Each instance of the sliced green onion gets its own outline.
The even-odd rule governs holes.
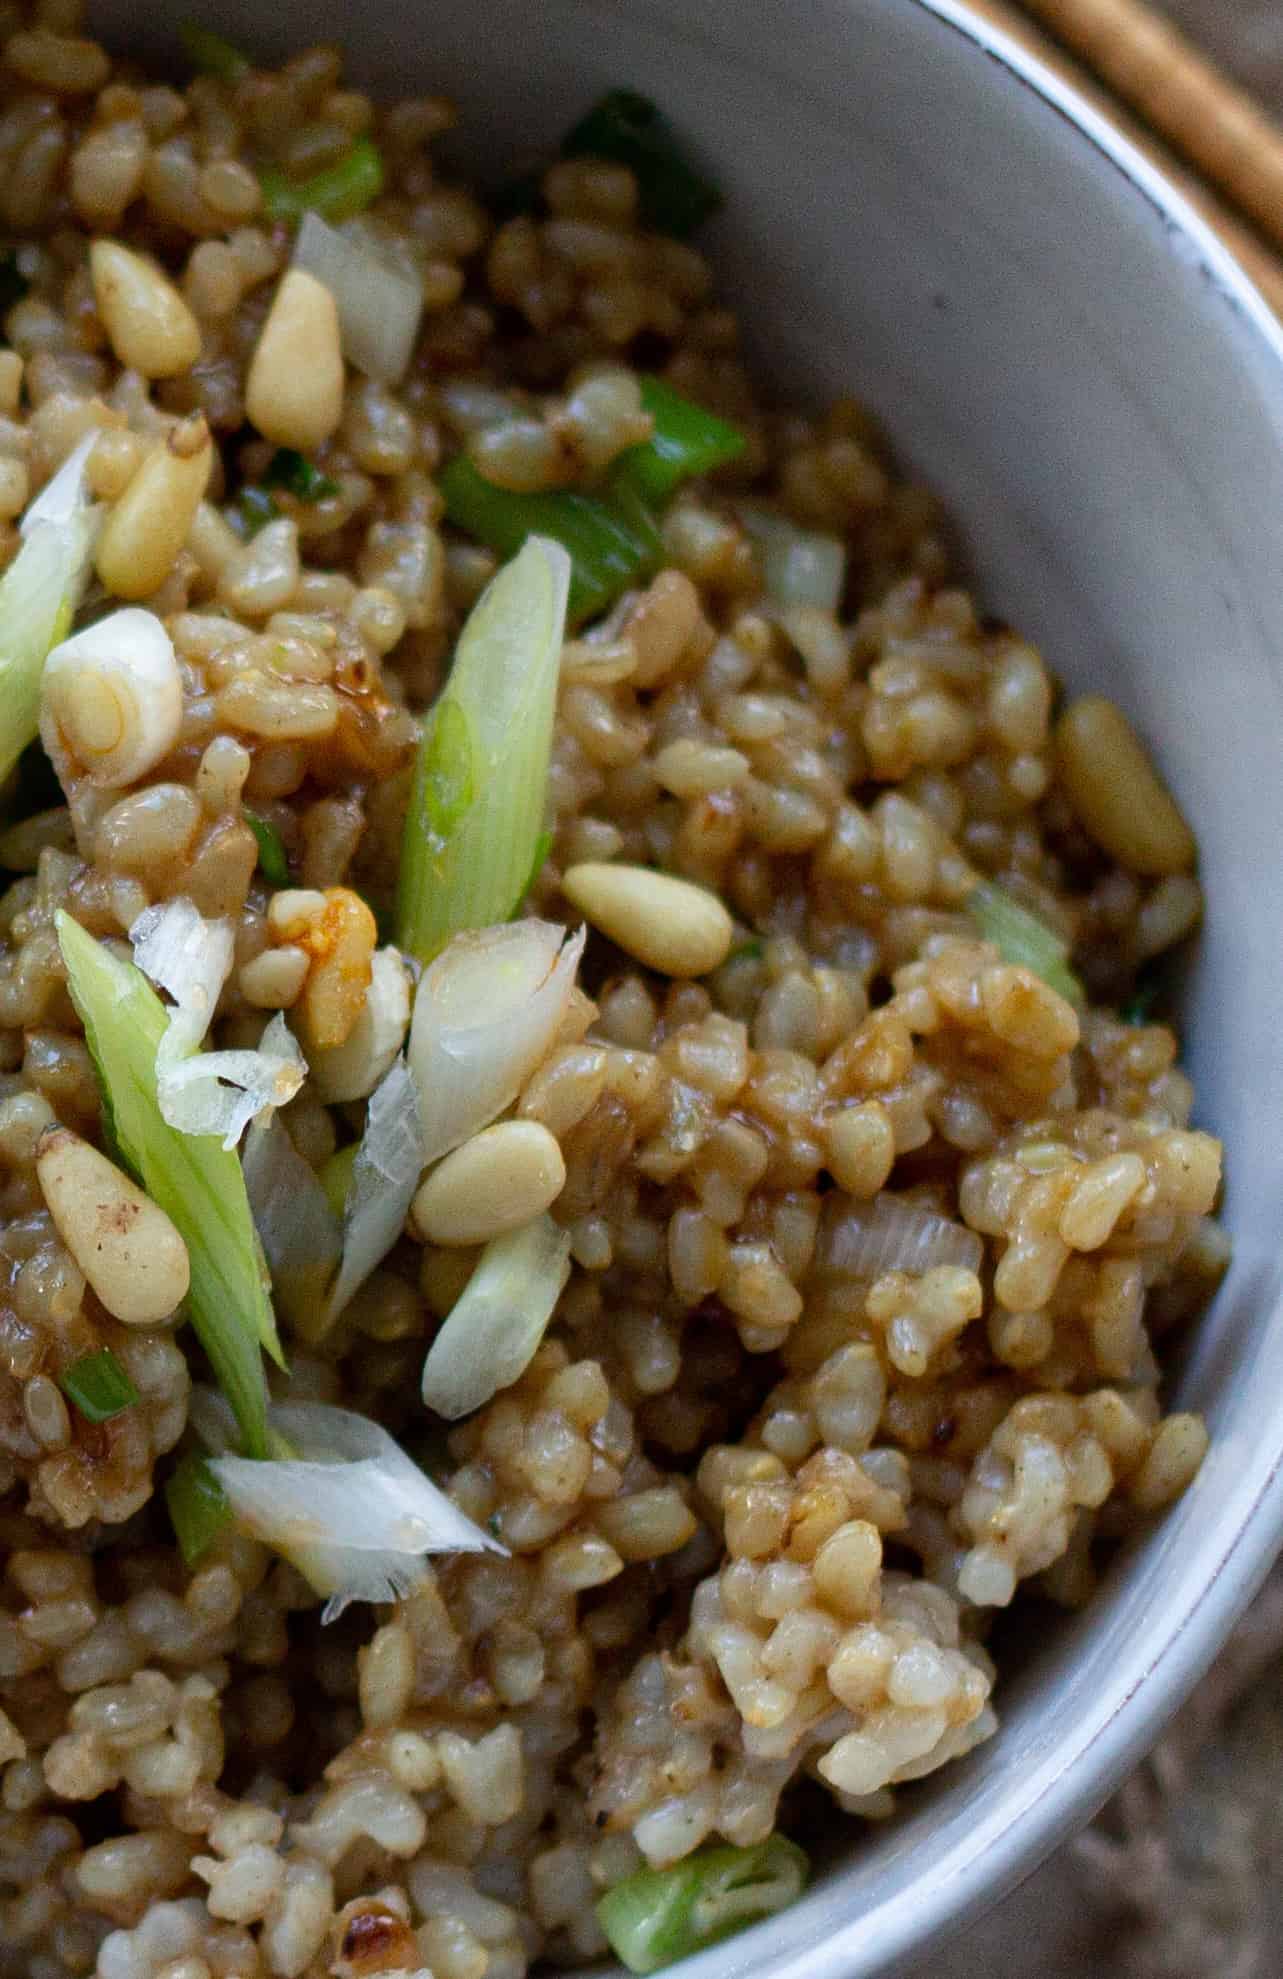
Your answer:
[[[31,286],[20,270],[16,251],[11,249],[0,253],[0,314],[7,313],[11,307],[26,296]]]
[[[354,1168],[360,1151],[360,1142],[354,1141],[329,1156],[318,1171],[318,1177],[329,1206],[335,1217],[342,1221],[350,1192]]]
[[[536,844],[529,875],[509,918],[514,921],[520,914],[536,881],[546,862],[551,850],[553,832],[545,828],[540,834]]]
[[[384,168],[380,151],[369,139],[361,138],[332,165],[303,180],[294,179],[277,167],[265,167],[259,172],[264,211],[271,220],[295,223],[310,210],[331,221],[341,221],[363,211],[381,194],[384,184]]]
[[[1069,1001],[1080,1006],[1085,1000],[1081,984],[1068,965],[1069,945],[1000,886],[990,882],[980,882],[967,897],[967,909],[983,937],[995,945],[1006,962],[1028,968]]]
[[[9,772],[39,731],[41,673],[47,654],[67,636],[82,592],[92,539],[92,526],[87,509],[76,509],[65,521],[36,521],[0,583],[0,780]]]
[[[84,1356],[72,1364],[59,1378],[60,1387],[82,1416],[92,1423],[107,1421],[140,1401],[139,1392],[111,1349],[103,1349]]]
[[[338,484],[299,452],[289,448],[279,448],[272,458],[263,478],[267,487],[280,487],[305,504],[314,504],[338,492]]]
[[[680,239],[685,238],[723,205],[722,193],[692,167],[682,153],[676,133],[657,107],[642,95],[625,89],[610,92],[567,133],[560,148],[563,157],[592,156],[628,166],[637,179],[641,215],[648,226]]]
[[[559,544],[535,538],[493,579],[465,623],[446,685],[420,746],[403,840],[397,906],[399,946],[429,963],[460,930],[489,927],[509,917],[527,885],[542,828],[571,561]]]
[[[183,48],[193,69],[229,83],[237,82],[250,72],[251,64],[241,51],[222,36],[194,22],[187,21],[180,24],[179,33]]]
[[[170,1015],[139,969],[116,955],[60,910],[56,924],[70,992],[85,1029],[114,1145],[152,1199],[169,1215],[187,1245],[192,1271],[187,1305],[192,1324],[236,1416],[248,1455],[266,1455],[266,1390],[261,1351],[264,1346],[280,1362],[282,1357],[240,1161],[213,1136],[192,1136],[167,1126],[159,1110],[156,1082],[156,1055]]]
[[[282,512],[273,495],[265,488],[252,484],[245,484],[237,493],[234,504],[234,519],[242,535],[251,539],[270,522],[279,518]]]
[[[232,1520],[231,1507],[205,1455],[192,1449],[181,1460],[164,1487],[171,1522],[185,1563],[189,1568],[195,1565]]]
[[[592,496],[567,491],[520,493],[503,489],[486,480],[467,456],[460,454],[447,467],[437,481],[449,520],[505,558],[515,555],[531,535],[541,535],[561,544],[573,560],[568,609],[573,624],[598,614],[618,596],[658,567],[661,547],[656,525],[638,500],[629,512]]]
[[[275,887],[287,887],[290,882],[288,859],[280,834],[271,823],[248,808],[243,808],[242,815],[254,835],[258,848],[258,867],[269,884]]]
[[[597,1902],[597,1916],[614,1952],[634,1973],[648,1974],[711,1945],[794,1902],[806,1886],[810,1866],[805,1851],[779,1833],[764,1842],[748,1848],[717,1846],[704,1848],[669,1869],[639,1871],[613,1887]]]
[[[655,425],[651,438],[625,451],[615,463],[614,476],[627,479],[650,505],[661,508],[684,481],[740,457],[746,446],[745,435],[739,428],[677,393],[661,379],[649,375],[641,381],[642,408],[651,415]]]

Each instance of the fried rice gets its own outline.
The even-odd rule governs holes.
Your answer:
[[[362,1979],[375,1973],[497,1979],[606,1956],[602,1894],[708,1847],[807,1838],[822,1794],[856,1826],[892,1815],[896,1791],[996,1732],[992,1619],[1025,1591],[1076,1608],[1110,1547],[1185,1489],[1206,1448],[1201,1422],[1162,1404],[1164,1353],[1223,1270],[1219,1144],[1195,1128],[1173,1028],[1126,1006],[1201,914],[1190,834],[1115,711],[1068,702],[1038,650],[971,600],[933,496],[902,478],[872,416],[848,399],[814,415],[760,398],[703,254],[648,223],[644,175],[608,155],[557,158],[516,213],[452,181],[432,159],[454,112],[435,96],[375,105],[318,46],[273,71],[215,61],[180,89],[85,39],[70,0],[44,0],[31,18],[6,10],[0,102],[0,224],[8,240],[0,377],[0,558],[15,563],[24,513],[79,443],[100,529],[81,627],[126,603],[160,621],[179,670],[172,733],[111,778],[92,767],[84,687],[61,729],[13,773],[0,849],[0,1300],[0,1971],[22,1979]],[[63,914],[124,961],[142,915],[180,901],[231,936],[211,1045],[254,1055],[281,1011],[308,1076],[275,1116],[295,1157],[320,1176],[361,1141],[367,1104],[319,1068],[353,1037],[395,922],[416,748],[465,621],[502,557],[451,519],[439,481],[461,455],[493,489],[594,492],[653,430],[642,381],[653,376],[742,435],[738,457],[686,481],[658,513],[659,557],[563,643],[546,792],[547,841],[521,913],[589,935],[576,988],[522,1083],[427,1177],[379,1263],[329,1325],[285,1324],[275,1402],[340,1406],[386,1429],[498,1550],[434,1552],[397,1596],[323,1619],[327,1590],[245,1520],[224,1522],[190,1565],[172,1533],[163,1487],[201,1441],[190,1399],[212,1376],[180,1305],[139,1317],[149,1243],[111,1286],[86,1269],[75,1181],[55,1191],[51,1149],[119,1148],[68,979]],[[549,1213],[570,1274],[519,1372],[450,1424],[420,1399],[422,1365],[493,1237]],[[419,298],[412,356],[394,381],[363,373],[335,343],[334,310],[290,274],[297,228],[278,187],[310,187],[368,144],[381,182],[348,228]],[[824,606],[770,587],[760,517],[841,549],[841,596]],[[1055,966],[1039,972],[975,912],[978,885],[1045,930]],[[135,1399],[96,1409],[78,1369],[105,1353]]]

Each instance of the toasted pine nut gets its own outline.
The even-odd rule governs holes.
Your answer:
[[[268,440],[307,451],[329,439],[339,425],[343,406],[344,376],[337,311],[331,292],[307,272],[291,268],[283,276],[251,360],[246,385],[246,410],[251,421]]]
[[[166,1213],[99,1151],[67,1129],[53,1127],[45,1131],[37,1147],[37,1174],[56,1229],[103,1305],[117,1320],[130,1325],[153,1325],[171,1315],[187,1294],[191,1275],[186,1245]]]
[[[141,599],[158,590],[184,545],[213,466],[213,446],[204,416],[197,413],[182,421],[148,454],[107,517],[99,539],[95,560],[98,574],[106,588],[121,599]]]
[[[308,975],[295,1007],[297,1030],[308,1054],[344,1044],[361,1014],[370,985],[377,932],[374,915],[364,900],[347,887],[335,886],[318,895],[308,890],[291,890],[277,894],[269,911],[269,924],[275,940],[295,944],[312,958]]]
[[[641,867],[589,861],[569,868],[561,885],[566,898],[599,930],[645,965],[672,977],[698,977],[720,966],[729,953],[733,936],[732,918],[716,896],[691,882]]]
[[[546,1128],[533,1121],[511,1120],[488,1127],[445,1157],[420,1186],[411,1208],[415,1224],[426,1240],[439,1245],[463,1246],[481,1243],[526,1223],[549,1207],[564,1186],[566,1170],[559,1144]]]
[[[91,245],[90,265],[97,308],[117,358],[149,379],[168,378],[190,368],[201,352],[201,338],[196,319],[182,297],[154,263],[109,239],[98,239]]]
[[[1193,834],[1127,719],[1113,703],[1100,696],[1087,696],[1073,703],[1061,717],[1054,736],[1061,780],[1072,808],[1091,837],[1118,862],[1136,872],[1156,876],[1179,873],[1193,866],[1198,852]]]

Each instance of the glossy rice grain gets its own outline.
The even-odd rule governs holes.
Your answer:
[[[0,560],[13,557],[21,508],[90,430],[102,603],[135,601],[164,621],[182,680],[181,718],[143,775],[107,789],[69,763],[64,794],[5,818],[0,940],[0,1974],[19,1979],[363,1979],[376,1972],[493,1979],[603,1958],[596,1897],[641,1864],[668,1865],[708,1838],[754,1844],[827,1794],[851,1832],[995,1731],[1003,1687],[988,1646],[994,1614],[1025,1593],[1074,1608],[1089,1599],[1102,1554],[1185,1488],[1204,1454],[1203,1425],[1164,1408],[1163,1363],[1223,1270],[1219,1144],[1198,1126],[1170,1027],[1121,1019],[1137,974],[1195,928],[1202,905],[1187,827],[1119,717],[1088,713],[1111,753],[1082,749],[1083,709],[1052,736],[1057,684],[1041,654],[958,587],[945,522],[854,401],[807,413],[761,400],[702,252],[644,229],[630,171],[583,158],[553,164],[537,211],[500,221],[433,158],[454,111],[433,95],[375,106],[324,46],[234,81],[153,82],[96,45],[62,1],[2,24],[0,221],[19,258],[0,351]],[[184,1566],[161,1494],[187,1428],[190,1336],[96,1276],[66,1202],[40,1182],[51,1127],[101,1142],[100,1096],[53,934],[59,907],[117,944],[147,905],[183,897],[235,926],[235,965],[213,1041],[252,1046],[277,1010],[334,1076],[311,1081],[282,1115],[297,1152],[319,1173],[351,1142],[388,1043],[365,1004],[383,952],[415,740],[494,557],[445,523],[437,477],[461,448],[507,488],[586,487],[647,432],[639,374],[648,370],[743,429],[741,460],[680,493],[662,519],[662,569],[565,645],[536,914],[593,931],[566,1021],[498,1126],[437,1169],[400,1240],[320,1346],[287,1337],[290,1393],[375,1415],[508,1553],[440,1558],[411,1597],[321,1626],[321,1602],[289,1563],[234,1532]],[[332,308],[287,267],[291,233],[262,212],[258,167],[321,172],[365,133],[382,149],[387,185],[362,224],[423,289],[424,320],[406,377],[377,383],[342,362]],[[424,1354],[514,1201],[566,1231],[574,1268],[546,1338],[520,1380],[452,1427],[419,1401]],[[769,598],[741,497],[845,546],[847,585],[837,614]],[[979,878],[998,883],[1072,949],[1082,1007],[981,943],[965,903]],[[74,1362],[110,1348],[140,1399],[103,1424],[87,1423],[61,1385]],[[277,478],[264,528],[249,535],[242,491],[266,487],[278,445],[306,450],[320,484],[308,500]],[[252,821],[278,836],[290,878],[272,897]]]

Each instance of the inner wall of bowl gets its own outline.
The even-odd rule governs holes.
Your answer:
[[[433,0],[412,13],[394,0],[364,0],[358,35],[341,0],[284,0],[262,18],[248,0],[207,0],[201,17],[267,56],[327,35],[345,44],[356,74],[375,88],[448,90],[464,107],[457,156],[484,176],[543,148],[603,89],[627,82],[656,98],[688,133],[729,198],[709,242],[761,366],[782,395],[808,400],[855,389],[882,414],[904,458],[935,485],[961,523],[984,603],[1026,629],[1073,688],[1104,687],[1139,720],[1199,833],[1210,910],[1186,1009],[1200,1117],[1228,1142],[1235,1268],[1184,1374],[1183,1396],[1211,1413],[1217,1441],[1195,1489],[1111,1577],[1087,1619],[1068,1625],[999,1698],[1005,1730],[969,1762],[916,1791],[908,1818],[871,1838],[800,1907],[736,1946],[735,1971],[870,1973],[1008,1880],[1105,1790],[1208,1657],[1279,1533],[1280,1506],[1270,1498],[1245,1541],[1234,1543],[1276,1467],[1283,1430],[1262,1398],[1283,1390],[1277,1247],[1283,1064],[1275,1001],[1283,963],[1277,847],[1283,842],[1283,680],[1276,633],[1283,515],[1283,374],[1251,307],[1226,291],[1219,264],[1063,114],[941,12],[893,0],[729,0],[697,11],[666,0]],[[165,18],[131,0],[96,10],[107,35],[170,64],[178,58]]]

